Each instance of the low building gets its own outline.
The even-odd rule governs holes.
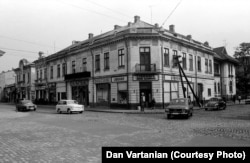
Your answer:
[[[6,95],[5,93],[5,88],[9,85],[11,85],[15,83],[15,72],[12,70],[8,70],[10,71],[4,71],[1,73],[0,74],[0,101],[8,101],[7,93]]]
[[[35,68],[35,64],[30,62],[25,59],[23,59],[19,61],[19,65],[18,68],[14,69],[16,76],[16,99],[22,99],[35,100],[35,85],[34,87],[35,81],[35,74],[36,76]]]
[[[228,54],[225,47],[218,47],[213,49],[214,53],[215,51],[214,60],[214,88],[215,96],[218,97],[223,97],[229,100],[233,98],[236,94],[236,68],[239,63],[239,61],[228,55]]]

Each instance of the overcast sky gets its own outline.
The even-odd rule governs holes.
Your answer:
[[[46,56],[54,53],[70,45],[73,40],[83,40],[87,39],[89,33],[96,35],[112,30],[115,24],[123,26],[129,22],[133,22],[134,16],[139,15],[143,21],[154,24],[157,23],[167,29],[169,25],[174,24],[176,32],[185,35],[191,34],[194,39],[201,42],[209,41],[210,46],[215,47],[226,46],[230,55],[233,55],[235,49],[241,42],[250,42],[250,0],[183,0],[179,4],[180,0],[0,0],[0,50],[7,52],[0,59],[0,72],[18,67],[19,60],[23,58],[33,61],[37,59],[39,51],[43,51]],[[178,6],[168,19],[167,18],[179,2]]]

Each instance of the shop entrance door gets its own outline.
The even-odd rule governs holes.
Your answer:
[[[140,104],[142,104],[141,98],[143,94],[145,97],[145,107],[148,108],[146,107],[151,107],[152,95],[152,83],[150,82],[140,82]]]

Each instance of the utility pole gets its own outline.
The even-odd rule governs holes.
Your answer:
[[[187,78],[180,64],[180,62],[178,58],[182,56],[174,56],[174,59],[175,61],[178,65],[180,75],[181,79],[182,89],[183,89],[184,97],[185,99],[185,93],[186,87],[185,89],[184,84],[183,82],[181,73],[182,73],[189,87],[192,92],[193,96],[195,97],[196,101],[200,108],[201,106],[201,105],[199,101],[199,99],[196,95],[193,89],[190,84],[190,83]]]

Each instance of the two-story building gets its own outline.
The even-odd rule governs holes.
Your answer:
[[[41,80],[41,76],[47,75],[47,87],[51,88],[45,96],[57,101],[61,99],[74,99],[87,106],[100,106],[117,107],[134,108],[141,104],[141,96],[144,96],[147,108],[149,107],[152,99],[156,100],[157,106],[162,106],[174,98],[183,97],[183,93],[178,66],[173,61],[173,56],[181,56],[180,60],[185,73],[195,92],[200,99],[207,99],[214,96],[214,76],[213,72],[214,58],[214,52],[207,42],[203,43],[193,40],[191,35],[184,36],[176,32],[173,24],[167,29],[160,28],[158,24],[152,25],[140,20],[140,16],[134,16],[134,23],[130,22],[125,26],[121,26],[115,25],[113,30],[97,36],[90,33],[87,40],[81,41],[74,41],[72,45],[60,51],[45,58],[34,61],[41,66],[37,66],[37,80]],[[193,100],[193,96],[184,78],[183,78],[185,90],[185,94]],[[44,75],[41,73],[45,70]],[[40,82],[36,81],[36,85]]]
[[[7,87],[12,87],[15,83],[15,72],[12,70],[7,70],[9,71],[4,71],[0,73],[0,101],[9,101],[10,97],[11,99],[11,95],[12,93],[10,92],[14,90],[11,89],[7,91]]]
[[[16,99],[22,99],[35,100],[35,85],[34,87],[35,79],[35,73],[36,75],[35,68],[35,64],[30,62],[25,59],[23,59],[19,61],[19,65],[18,68],[14,69],[16,76]]]
[[[239,63],[237,60],[230,56],[228,54],[225,47],[217,47],[219,48],[214,48],[213,51],[215,52],[214,59],[214,88],[215,96],[220,97],[224,97],[227,99],[231,99],[235,94],[236,96],[236,68]]]

